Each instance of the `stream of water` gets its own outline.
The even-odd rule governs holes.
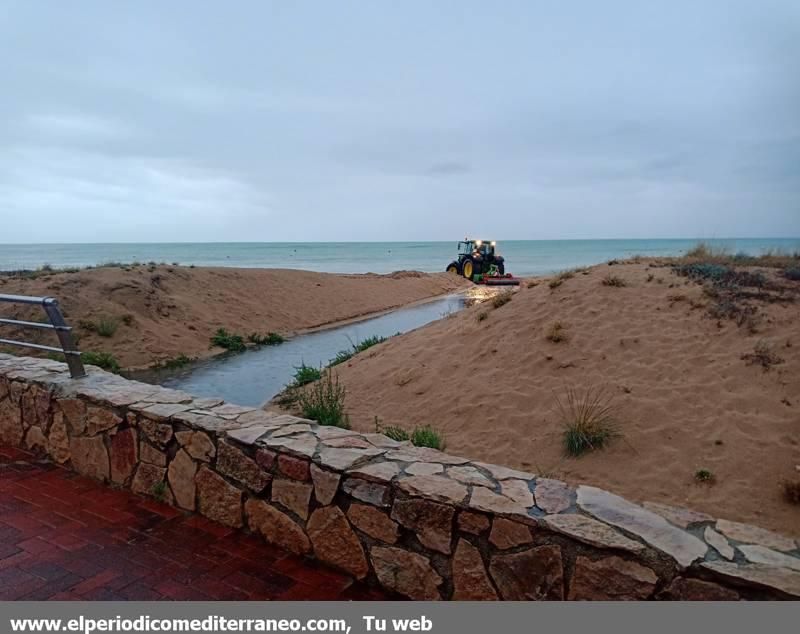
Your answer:
[[[240,353],[225,355],[202,361],[177,371],[165,372],[151,372],[135,378],[185,391],[198,396],[217,397],[233,403],[249,406],[260,406],[292,382],[295,368],[303,364],[316,367],[325,366],[340,350],[351,349],[354,344],[373,336],[387,337],[412,330],[464,308],[467,302],[467,296],[458,294],[435,299],[429,302],[401,309],[375,317],[338,327],[297,336],[278,346],[265,346]]]

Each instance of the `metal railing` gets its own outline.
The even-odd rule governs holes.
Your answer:
[[[24,304],[41,306],[46,314],[50,323],[25,321],[5,318],[0,318],[0,325],[14,326],[22,328],[35,328],[55,331],[61,347],[48,346],[29,342],[0,338],[0,344],[22,347],[45,351],[63,353],[72,378],[84,377],[86,373],[78,350],[72,335],[72,329],[66,322],[55,298],[0,294],[0,303]]]

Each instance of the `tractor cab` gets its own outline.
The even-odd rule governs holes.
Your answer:
[[[476,255],[486,258],[494,256],[495,250],[496,242],[492,241],[476,240],[466,240],[458,242],[458,252],[459,256],[463,255],[467,256]]]
[[[466,239],[458,243],[458,259],[452,262],[447,266],[446,271],[463,276],[472,281],[481,280],[490,277],[500,277],[505,276],[504,258],[496,254],[496,242],[489,240],[476,240]]]

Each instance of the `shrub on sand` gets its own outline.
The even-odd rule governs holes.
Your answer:
[[[563,342],[568,340],[564,325],[559,321],[555,321],[549,328],[546,335],[546,339],[554,343],[558,343]]]
[[[411,432],[410,439],[412,444],[418,447],[426,447],[444,451],[445,445],[445,441],[443,435],[429,425],[424,426],[417,427]]]
[[[81,353],[81,358],[83,363],[89,365],[94,365],[114,373],[119,373],[121,368],[116,358],[111,353],[86,351]]]
[[[492,299],[492,306],[496,309],[501,307],[511,301],[513,297],[512,291],[505,291],[496,295]]]
[[[697,482],[710,484],[716,480],[714,473],[707,469],[703,468],[696,471],[694,477]]]
[[[349,419],[344,410],[344,404],[346,393],[344,386],[340,385],[339,377],[329,370],[323,374],[320,380],[314,383],[300,394],[298,401],[303,417],[317,421],[320,425],[326,425],[349,429]]]
[[[765,371],[778,364],[783,363],[784,360],[774,351],[767,341],[761,340],[756,343],[753,353],[743,354],[741,358],[746,361],[748,365],[761,365]]]
[[[300,387],[321,379],[322,374],[320,369],[301,363],[301,365],[295,367],[293,386]]]
[[[353,345],[353,349],[355,353],[362,352],[376,345],[386,341],[387,339],[386,337],[374,335],[363,340]]]
[[[800,505],[800,477],[793,480],[785,480],[782,484],[784,497],[790,504]]]
[[[410,439],[409,433],[405,430],[397,426],[388,426],[380,428],[380,432],[388,437],[393,440],[400,442],[406,441]]]
[[[108,337],[112,337],[116,333],[119,322],[113,318],[104,317],[99,319],[96,325],[96,332],[99,336]]]
[[[557,408],[564,428],[563,439],[565,452],[571,456],[577,457],[588,451],[599,449],[607,445],[609,441],[620,434],[616,407],[611,396],[603,388],[589,388],[581,394],[575,388],[569,388],[563,401],[556,396]]]
[[[606,286],[619,288],[627,286],[627,282],[618,276],[609,274],[604,277],[601,283]]]
[[[229,333],[225,328],[219,328],[211,339],[211,345],[220,347],[233,352],[240,352],[246,350],[246,346],[242,336]]]
[[[283,343],[287,340],[283,336],[278,333],[270,332],[265,335],[260,335],[257,333],[251,333],[248,337],[248,341],[256,345],[278,345]]]

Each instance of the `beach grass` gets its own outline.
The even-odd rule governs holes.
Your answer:
[[[340,383],[338,375],[329,370],[322,374],[321,379],[315,382],[308,388],[300,393],[298,401],[303,417],[316,421],[322,425],[333,426],[346,429],[350,428],[349,418],[345,412],[344,405],[346,394],[346,390]]]
[[[84,351],[81,355],[82,363],[90,365],[94,365],[101,368],[118,374],[121,370],[121,366],[113,354],[105,352]]]
[[[589,388],[582,392],[569,387],[563,400],[556,395],[557,409],[564,428],[563,435],[564,448],[567,455],[578,457],[589,451],[600,449],[607,445],[614,437],[620,435],[617,410],[612,397],[602,388]]]
[[[321,369],[301,363],[301,366],[295,366],[295,371],[293,377],[293,386],[300,387],[311,383],[320,379],[322,375]]]
[[[244,338],[240,335],[230,333],[224,328],[219,328],[211,338],[211,345],[214,346],[220,347],[232,352],[240,352],[246,349]]]
[[[430,425],[423,425],[415,428],[410,435],[410,439],[413,445],[419,447],[425,447],[435,449],[442,451],[445,449],[445,441],[444,436]]]
[[[568,337],[565,331],[565,327],[563,323],[559,321],[555,321],[549,327],[545,338],[554,343],[560,343],[568,340]]]

